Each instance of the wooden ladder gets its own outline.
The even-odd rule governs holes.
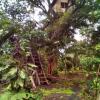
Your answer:
[[[37,53],[36,55],[33,55],[34,57],[35,66],[36,64],[38,66],[37,71],[40,79],[40,83],[41,85],[44,84],[49,84],[44,71],[42,65],[40,58]]]
[[[31,49],[31,56],[34,63],[34,64],[38,66],[37,71],[40,82],[39,84],[42,85],[46,84],[49,85],[49,82],[48,81],[45,73],[42,65],[41,60],[38,54],[35,50]]]

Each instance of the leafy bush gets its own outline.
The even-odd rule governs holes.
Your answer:
[[[23,90],[23,91],[16,92],[12,91],[7,91],[1,94],[0,95],[0,100],[41,100],[42,98],[42,93],[40,92],[33,92],[35,93],[31,92],[28,92]]]
[[[84,66],[85,69],[88,70],[97,70],[98,68],[96,65],[100,63],[100,58],[95,57],[93,56],[91,57],[83,56],[80,60],[81,65]],[[94,65],[94,66],[93,67],[93,65]]]
[[[90,80],[88,84],[91,91],[92,90],[94,89],[94,90],[98,89],[99,91],[100,87],[100,78],[96,79],[98,78],[97,77],[93,78],[93,80]]]
[[[58,70],[56,69],[55,71],[54,69],[52,75],[54,76],[58,76]]]
[[[24,67],[23,68],[18,65],[18,62],[14,61],[14,59],[9,55],[4,55],[0,57],[0,71],[1,75],[0,78],[1,76],[0,80],[1,82],[5,87],[4,88],[8,90],[12,90],[19,91],[22,89],[26,89],[31,90],[32,87],[31,86],[30,80],[29,76]],[[30,68],[36,67],[38,67],[33,64],[28,64],[27,68],[32,67]]]

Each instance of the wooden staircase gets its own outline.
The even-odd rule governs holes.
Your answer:
[[[39,57],[38,53],[34,50],[33,49],[32,47],[31,50],[31,56],[32,60],[34,63],[34,64],[38,66],[37,69],[37,71],[40,83],[39,81],[40,86],[41,85],[46,85],[44,84],[48,85],[49,84],[47,78],[43,69],[43,68],[40,57]]]

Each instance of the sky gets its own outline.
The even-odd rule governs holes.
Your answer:
[[[80,33],[80,30],[78,29],[75,30],[76,34],[75,33],[74,37],[77,41],[81,41],[85,39],[84,38]]]

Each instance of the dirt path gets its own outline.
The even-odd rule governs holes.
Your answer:
[[[70,96],[66,94],[60,93],[55,93],[43,98],[43,100],[81,100],[81,99],[78,95],[80,92],[80,88],[74,87],[72,87],[72,91],[73,89],[74,94],[70,95]]]
[[[67,94],[63,94],[57,93],[59,94],[56,93],[54,94],[52,94],[44,98],[43,100],[81,100],[78,96],[74,94],[70,96],[66,95]]]
[[[56,88],[63,88],[63,87],[67,89],[68,88],[70,87],[73,92],[74,90],[74,94],[70,95],[65,94],[61,93],[54,93],[47,96],[42,99],[45,100],[82,100],[79,96],[81,89],[80,85],[84,84],[79,82],[81,82],[86,79],[85,78],[84,74],[78,73],[73,73],[75,74],[71,73],[73,74],[68,74],[66,80],[61,79],[59,80],[58,80],[57,84],[58,82],[57,86],[56,84],[49,85],[51,86],[46,87],[47,89]],[[60,77],[63,78],[63,77],[64,76]],[[66,83],[68,84],[65,84]]]

